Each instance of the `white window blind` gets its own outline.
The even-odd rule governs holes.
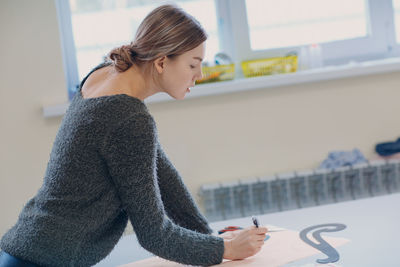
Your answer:
[[[282,0],[278,1],[272,0],[246,0],[247,13],[249,28],[251,48],[254,50],[276,48],[288,46],[296,46],[308,44],[329,42],[367,36],[367,15],[366,4],[364,0],[354,0],[350,1],[344,0]]]
[[[393,0],[394,12],[395,16],[395,20],[396,36],[397,43],[400,43],[400,0]]]

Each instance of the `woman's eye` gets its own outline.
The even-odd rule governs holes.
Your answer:
[[[196,67],[194,65],[190,65],[190,68],[194,69]]]

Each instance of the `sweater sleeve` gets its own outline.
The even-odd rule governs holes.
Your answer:
[[[188,229],[208,234],[212,234],[212,229],[210,228],[206,219],[200,212],[193,199],[190,193],[183,182],[181,177],[176,169],[170,161],[158,142],[157,157],[157,170],[158,182],[164,207],[169,217],[177,224]]]
[[[196,232],[176,225],[166,216],[157,179],[156,161],[157,157],[157,140],[155,123],[150,115],[142,113],[133,116],[121,122],[115,130],[111,132],[104,148],[104,156],[108,165],[109,171],[120,198],[122,205],[129,217],[140,244],[147,250],[165,259],[185,264],[205,266],[222,263],[224,248],[223,238]]]

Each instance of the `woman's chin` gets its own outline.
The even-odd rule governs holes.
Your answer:
[[[172,91],[165,90],[164,92],[166,93],[173,98],[177,100],[181,100],[185,98],[188,93],[190,93],[191,89],[189,88],[185,88],[187,89],[179,90],[170,90]]]
[[[176,94],[172,95],[173,94],[169,94],[171,97],[177,100],[183,100],[185,97],[186,93],[180,95]]]

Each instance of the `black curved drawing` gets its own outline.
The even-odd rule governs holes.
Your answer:
[[[322,264],[329,263],[337,262],[339,259],[339,255],[335,248],[334,248],[319,235],[323,232],[333,232],[340,231],[346,228],[346,225],[337,223],[330,223],[328,224],[322,224],[313,226],[306,228],[299,233],[300,237],[304,242],[317,249],[329,257],[325,259],[317,259],[317,262]],[[315,243],[307,237],[307,234],[313,230],[312,236],[320,243]],[[320,230],[313,231],[317,229]]]

